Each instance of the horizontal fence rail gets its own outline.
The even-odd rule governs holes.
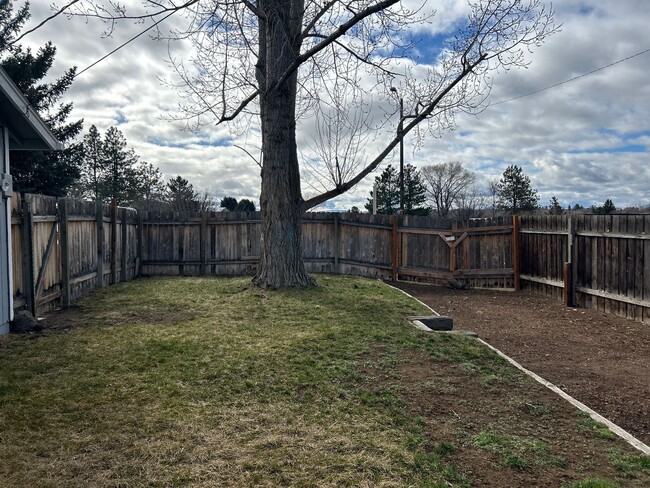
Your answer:
[[[449,280],[454,279],[473,286],[512,287],[514,272],[511,255],[512,225],[504,225],[503,221],[475,223],[472,227],[457,228],[450,222],[428,217],[396,216],[338,213],[306,213],[302,222],[303,245],[303,257],[308,272],[352,274],[387,279]],[[141,259],[142,273],[150,275],[172,274],[189,275],[202,275],[206,274],[229,275],[254,274],[258,262],[261,222],[259,213],[225,212],[213,212],[200,215],[164,213],[150,213],[142,216],[141,224],[142,240]]]
[[[575,216],[521,216],[521,237],[522,245],[521,278],[525,288],[563,299],[566,305],[578,306],[633,319],[645,323],[650,322],[650,215],[579,215]]]
[[[383,279],[423,281],[480,287],[523,289],[554,296],[568,305],[590,308],[650,323],[650,215],[624,215],[530,216],[472,220],[466,225],[430,217],[311,212],[304,215],[302,225],[304,261],[308,272],[349,274]],[[145,275],[254,275],[260,257],[261,217],[260,212],[138,213],[132,209],[81,201],[27,194],[11,198],[14,301],[15,310],[25,308],[38,315],[67,304],[93,289]]]
[[[67,307],[72,301],[93,289],[121,281],[132,280],[137,274],[137,220],[135,210],[69,199],[27,194],[15,194],[12,198],[12,223],[13,298],[15,310],[26,309],[37,316],[60,307]]]

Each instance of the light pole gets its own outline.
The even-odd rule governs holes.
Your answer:
[[[404,155],[403,130],[403,123],[404,119],[403,108],[403,98],[399,96],[397,89],[395,87],[391,87],[390,90],[392,92],[397,96],[399,101],[399,105],[400,117],[397,130],[397,134],[400,139],[400,176],[399,180],[400,184],[400,202],[399,213],[404,215]]]

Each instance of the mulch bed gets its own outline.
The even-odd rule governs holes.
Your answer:
[[[522,292],[479,290],[455,290],[437,286],[403,282],[397,282],[398,287],[421,300],[442,315],[450,315],[454,320],[454,329],[473,330],[484,340],[516,360],[524,366],[553,383],[577,399],[623,428],[646,444],[650,444],[650,326],[592,310],[566,308],[553,298]]]

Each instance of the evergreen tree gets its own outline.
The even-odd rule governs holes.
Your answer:
[[[413,165],[407,164],[404,168],[404,215],[429,215],[429,209],[423,206],[426,201],[426,189],[422,181],[420,173],[417,170]],[[399,176],[398,178],[398,185],[399,183]]]
[[[236,209],[234,210],[238,211],[249,212],[253,212],[256,210],[254,202],[248,199],[241,199],[237,204]]]
[[[29,18],[29,3],[25,3],[15,14],[12,13],[13,5],[11,1],[0,3],[0,65],[36,110],[58,140],[66,145],[66,150],[53,152],[39,151],[13,151],[10,155],[10,162],[16,191],[46,194],[56,196],[64,196],[79,177],[82,152],[81,143],[72,142],[82,129],[83,120],[67,122],[72,109],[72,103],[62,104],[60,100],[73,81],[76,71],[74,67],[66,71],[63,76],[51,83],[42,83],[53,64],[57,49],[49,42],[33,54],[30,48],[24,49],[18,45],[13,44],[13,40]]]
[[[225,196],[220,202],[220,207],[228,211],[235,211],[236,208],[238,203],[236,199],[237,198]]]
[[[558,199],[554,196],[550,199],[549,214],[552,215],[563,215],[564,213],[564,209],[559,203]]]
[[[400,204],[400,176],[398,170],[390,165],[388,165],[381,175],[375,178],[375,183],[377,190],[377,213],[390,215],[398,213]],[[404,168],[404,215],[427,215],[430,210],[422,206],[426,200],[426,191],[419,172],[413,165],[407,164]],[[370,191],[371,196],[365,205],[366,210],[372,214],[373,209],[373,200],[374,196],[373,191]]]
[[[132,204],[141,211],[150,211],[160,206],[164,199],[164,195],[166,187],[160,169],[149,163],[142,161],[134,169],[136,178],[134,192],[136,196]]]
[[[392,165],[388,165],[383,172],[379,176],[375,177],[375,183],[377,203],[377,213],[391,215],[396,213],[399,208],[399,174]],[[373,211],[373,199],[375,198],[374,191],[370,191],[371,197],[364,206],[371,214]]]
[[[106,170],[105,177],[102,183],[103,195],[107,198],[112,199],[116,199],[118,203],[126,202],[130,202],[137,199],[138,182],[138,176],[134,166],[138,158],[132,149],[127,147],[126,140],[121,131],[115,127],[110,127],[107,131],[102,142],[103,164]]]
[[[537,192],[531,185],[530,178],[525,175],[520,167],[515,165],[510,165],[504,172],[498,186],[499,207],[504,210],[514,215],[524,211],[534,211],[538,206],[539,197]]]
[[[192,184],[190,184],[188,180],[178,175],[178,176],[169,180],[167,184],[166,195],[166,200],[171,206],[173,211],[179,211],[191,212],[198,211],[200,206],[200,196],[195,191]]]
[[[84,136],[82,145],[83,149],[83,155],[81,167],[81,173],[80,186],[84,197],[89,198],[95,201],[103,200],[104,196],[103,184],[107,176],[108,169],[105,162],[103,151],[103,144],[100,134],[95,125],[92,125],[86,135]]]
[[[601,215],[605,215],[613,213],[616,209],[616,208],[611,199],[606,199],[603,205],[604,206],[592,206],[592,213]]]

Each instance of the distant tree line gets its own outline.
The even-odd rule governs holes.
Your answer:
[[[24,95],[55,136],[66,148],[62,151],[11,151],[10,162],[15,190],[19,192],[39,193],[58,197],[67,196],[103,201],[114,199],[122,205],[129,205],[145,210],[203,211],[216,209],[209,194],[197,192],[189,182],[180,175],[165,182],[161,171],[152,164],[141,160],[128,145],[122,132],[116,127],[110,127],[103,136],[93,124],[80,141],[84,120],[68,120],[74,104],[61,102],[62,97],[71,85],[77,71],[76,67],[69,68],[60,78],[48,83],[44,81],[55,60],[56,48],[50,41],[35,52],[16,43],[21,30],[30,17],[28,1],[15,10],[12,1],[1,1],[0,6],[0,65]],[[239,209],[254,210],[254,204],[249,200],[241,200]]]
[[[487,191],[481,190],[477,183],[478,178],[476,174],[464,168],[460,162],[449,162],[434,165],[424,166],[419,172],[413,165],[406,165],[404,169],[404,215],[434,215],[444,219],[453,218],[466,222],[470,219],[483,217],[489,214],[490,204],[492,217],[499,213],[515,214],[534,211],[538,208],[539,195],[519,166],[511,165],[505,170],[501,179],[490,182]],[[374,188],[364,208],[369,212],[373,212],[375,204],[374,199],[377,199],[376,211],[380,214],[397,214],[400,207],[400,175],[397,169],[390,165],[375,179]],[[354,206],[351,212],[359,211]]]
[[[225,196],[220,202],[220,207],[225,211],[235,211],[252,212],[256,211],[256,208],[254,202],[248,199],[242,199],[238,202],[236,198]]]

